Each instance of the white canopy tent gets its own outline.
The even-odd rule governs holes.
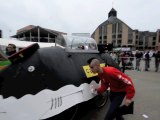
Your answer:
[[[50,47],[57,46],[64,47],[59,45],[59,44],[52,43],[38,42],[23,41],[22,41],[15,39],[6,39],[0,38],[0,46],[6,46],[11,43],[11,44],[15,44],[17,48],[24,48],[32,44],[37,43],[38,43],[41,48],[46,47]]]
[[[117,48],[114,48],[113,51],[131,51],[131,48],[127,47],[121,47]]]

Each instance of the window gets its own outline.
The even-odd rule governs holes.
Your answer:
[[[105,25],[104,28],[104,34],[108,33],[107,32],[107,25]]]
[[[122,30],[122,24],[120,23],[118,23],[118,32],[120,32],[121,34]]]
[[[121,33],[122,31],[122,24],[120,23],[115,23],[113,24],[112,25],[112,33],[117,33],[115,32]],[[117,30],[118,30],[118,31],[117,32]]]
[[[104,39],[107,39],[107,36],[104,36]]]
[[[112,35],[112,38],[116,38],[116,35]]]
[[[153,37],[153,40],[156,40],[156,37]]]
[[[117,43],[120,44],[121,44],[122,40],[118,40]]]
[[[107,33],[107,25],[102,25],[104,26],[100,26],[99,29],[99,35],[103,35]]]
[[[108,43],[105,41],[107,40],[103,41],[104,43]]]
[[[139,45],[143,45],[143,42],[139,42]]]
[[[128,36],[129,39],[132,39],[133,38],[133,34],[129,33]]]
[[[132,44],[133,40],[131,39],[129,39],[128,42],[128,44]]]
[[[99,35],[102,35],[102,26],[100,26],[99,29]]]
[[[113,46],[115,46],[115,42],[116,43],[114,39],[113,41]]]
[[[152,41],[152,45],[155,45],[157,43],[153,42]]]
[[[122,34],[120,34],[119,33],[118,38],[122,38]]]
[[[116,33],[116,23],[114,24],[112,24],[112,33]]]

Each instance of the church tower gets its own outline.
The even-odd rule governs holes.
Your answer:
[[[108,14],[108,18],[111,17],[117,17],[117,12],[113,7]]]

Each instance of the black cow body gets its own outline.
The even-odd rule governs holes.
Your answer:
[[[48,105],[47,101],[51,102],[48,108],[44,108],[44,111],[40,110],[39,114],[37,110],[38,115],[33,114],[29,112],[28,107],[24,108],[24,112],[21,107],[19,110],[22,110],[22,113],[27,113],[27,117],[23,116],[13,118],[13,120],[17,120],[21,119],[26,120],[33,118],[33,120],[38,118],[42,119],[46,119],[56,115],[61,115],[60,113],[82,102],[87,101],[95,97],[94,96],[78,102],[77,101],[68,107],[66,107],[65,104],[65,100],[66,96],[71,96],[71,98],[67,98],[72,100],[72,94],[76,96],[81,94],[85,96],[82,85],[88,90],[87,86],[94,80],[98,85],[99,81],[98,76],[87,78],[85,73],[83,67],[87,65],[87,60],[93,57],[98,58],[101,62],[106,64],[104,65],[110,65],[118,68],[118,66],[111,58],[108,54],[104,53],[101,54],[97,51],[91,51],[69,50],[64,48],[58,47],[49,47],[47,48],[43,48],[32,51],[32,53],[24,59],[15,61],[7,68],[0,73],[0,95],[1,97],[0,102],[0,106],[3,102],[3,107],[0,107],[0,112],[7,112],[6,107],[11,106],[11,109],[8,108],[8,113],[15,113],[15,116],[19,114],[18,110],[13,112],[12,110],[18,103],[18,106],[25,106],[26,101],[23,99],[27,99],[27,104],[37,102],[30,98],[36,96],[36,100],[41,97],[38,96],[44,96],[40,99],[43,101],[36,105],[39,105],[43,103],[45,104],[41,106]],[[9,101],[17,101],[12,105],[5,103]],[[47,109],[51,109],[45,116],[44,114]],[[13,116],[7,116],[3,118],[6,120]],[[46,104],[42,99],[44,98],[46,99]],[[63,107],[63,104],[65,107],[61,111],[61,107]],[[33,107],[35,113],[37,108]],[[53,109],[57,110],[55,114]],[[30,103],[29,100],[33,100]],[[43,109],[43,107],[40,107],[40,109]],[[73,94],[72,91],[72,86],[73,88]],[[48,96],[52,94],[53,96]],[[57,108],[59,107],[59,110]],[[44,93],[41,92],[46,92]]]

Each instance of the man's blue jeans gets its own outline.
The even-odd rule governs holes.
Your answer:
[[[109,109],[106,115],[104,120],[114,120],[112,119],[116,118],[116,120],[121,120],[122,118],[122,116],[116,116],[117,112],[116,114],[116,111],[120,106],[121,105],[124,98],[126,94],[125,92],[110,92],[110,101],[111,101]]]

